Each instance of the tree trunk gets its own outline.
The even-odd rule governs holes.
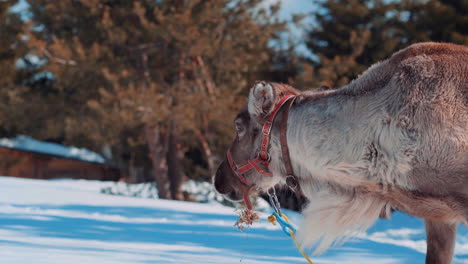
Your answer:
[[[183,182],[184,177],[184,173],[182,169],[182,159],[183,161],[185,151],[183,149],[181,144],[177,137],[176,130],[176,125],[175,121],[171,121],[171,126],[169,140],[169,146],[167,154],[168,174],[170,185],[170,190],[172,199],[177,200],[183,200],[183,195],[181,190],[181,186]]]
[[[210,176],[214,175],[216,169],[216,165],[217,157],[213,152],[210,147],[205,135],[198,129],[195,129],[195,133],[200,142],[201,142],[204,153],[206,157]]]
[[[167,149],[169,141],[168,132],[165,136],[161,135],[159,128],[157,126],[153,126],[145,125],[146,138],[149,150],[149,155],[153,168],[153,175],[157,185],[158,192],[159,198],[166,199],[170,198],[168,190],[169,185],[168,176],[168,170],[166,157]]]

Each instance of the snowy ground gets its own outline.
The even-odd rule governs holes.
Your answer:
[[[233,209],[215,204],[206,204],[125,197],[101,194],[98,190],[110,184],[104,182],[68,180],[45,181],[0,177],[0,263],[61,263],[97,263],[101,264],[138,263],[259,263],[305,263],[288,238],[277,228],[272,226],[264,220],[248,230],[241,232],[233,227],[236,218]],[[421,220],[397,213],[393,216],[391,221],[381,220],[359,239],[354,239],[338,249],[333,249],[321,256],[312,258],[315,263],[423,263],[425,247],[423,224]],[[458,233],[455,263],[468,263],[468,228],[460,227]],[[300,216],[290,213],[294,221],[300,221]]]

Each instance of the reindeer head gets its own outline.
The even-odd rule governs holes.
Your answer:
[[[269,157],[259,155],[263,141],[263,131],[265,123],[274,111],[276,106],[284,96],[291,94],[295,95],[300,92],[289,86],[275,83],[257,82],[250,91],[248,100],[247,107],[238,114],[234,121],[234,125],[236,132],[236,137],[227,152],[227,159],[222,162],[217,171],[213,180],[215,188],[219,193],[223,194],[228,198],[235,201],[241,200],[245,195],[254,194],[259,190],[264,191],[278,183],[282,178],[278,175],[272,175],[269,170],[268,166],[268,162]]]

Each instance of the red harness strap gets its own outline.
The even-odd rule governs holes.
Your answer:
[[[273,111],[269,116],[267,120],[263,126],[262,133],[263,131],[263,138],[259,156],[264,160],[269,160],[268,148],[270,137],[271,129],[275,118],[277,113],[281,108],[290,98],[294,97],[295,96],[291,94],[283,97],[280,100],[275,106],[274,110]]]
[[[227,153],[227,157],[230,167],[239,178],[241,180],[240,181],[248,188],[243,190],[243,198],[247,208],[250,210],[254,209],[253,208],[248,195],[250,191],[254,186],[254,185],[249,182],[244,176],[244,173],[248,171],[253,168],[254,168],[249,159],[249,161],[246,165],[239,167],[236,164],[232,157],[231,150],[229,149]]]
[[[291,94],[285,96],[281,98],[270,115],[268,116],[267,120],[263,126],[262,131],[263,137],[261,146],[260,151],[256,159],[247,160],[247,164],[240,166],[237,165],[232,156],[230,147],[227,152],[227,156],[228,162],[231,168],[245,186],[247,189],[243,191],[243,195],[244,201],[248,209],[252,211],[252,206],[249,199],[248,194],[250,190],[255,186],[249,182],[244,175],[249,170],[254,169],[262,175],[271,177],[272,175],[269,171],[269,165],[270,157],[268,152],[268,148],[270,139],[270,135],[273,123],[277,113],[281,108],[289,99],[295,96]]]

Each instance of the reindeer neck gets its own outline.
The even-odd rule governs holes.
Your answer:
[[[321,93],[300,97],[290,111],[288,125],[287,135],[290,154],[295,172],[299,178],[312,176],[323,179],[328,181],[327,170],[340,164],[354,164],[359,161],[367,144],[373,140],[369,138],[373,134],[372,129],[377,119],[375,113],[375,106],[368,103],[372,100],[368,97],[350,96],[333,91],[331,92]],[[284,173],[284,166],[279,165],[279,169]],[[281,158],[281,150],[277,155]]]

